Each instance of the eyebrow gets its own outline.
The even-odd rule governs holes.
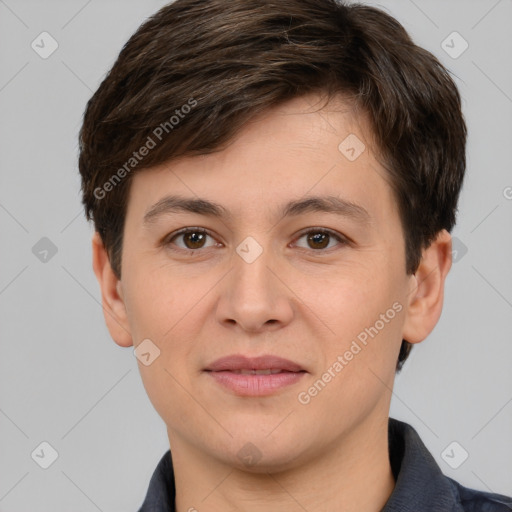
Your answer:
[[[353,202],[334,196],[309,196],[305,198],[291,201],[281,208],[281,217],[290,217],[315,212],[333,213],[340,216],[347,217],[362,223],[367,223],[371,222],[371,217],[365,208]],[[163,198],[147,209],[143,219],[143,224],[148,225],[154,222],[160,217],[164,215],[183,212],[197,214],[224,219],[232,219],[231,213],[223,206],[205,199],[195,199],[172,195]]]

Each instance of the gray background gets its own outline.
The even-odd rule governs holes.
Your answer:
[[[2,248],[0,271],[0,454],[0,512],[119,511],[136,510],[144,497],[151,474],[168,445],[165,426],[146,396],[131,348],[123,350],[112,341],[104,324],[99,288],[91,267],[91,227],[86,222],[81,209],[77,165],[77,134],[85,104],[113,62],[123,44],[145,18],[163,5],[164,1],[0,0],[0,221]],[[415,347],[396,383],[390,415],[413,424],[445,473],[468,486],[512,495],[512,270],[512,174],[510,170],[512,137],[511,0],[449,1],[403,0],[378,3],[399,19],[418,43],[434,53],[456,75],[469,127],[468,168],[455,235],[459,241],[456,261],[446,283],[446,299],[442,318],[427,341]],[[43,30],[49,32],[60,46],[48,59],[42,59],[30,46]],[[43,440],[51,444],[60,455],[48,469],[42,469],[30,456]],[[448,55],[440,44],[455,30],[469,43],[469,48],[456,59]],[[45,236],[58,248],[44,263],[32,249]],[[440,455],[453,440],[460,444],[449,454],[457,461],[465,449],[470,456],[455,470]],[[461,40],[448,41],[455,50],[460,49]]]

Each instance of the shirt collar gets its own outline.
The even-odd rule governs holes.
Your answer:
[[[407,512],[413,510],[417,512],[429,512],[433,510],[441,512],[464,510],[460,506],[456,490],[449,479],[442,473],[438,465],[422,441],[414,428],[406,423],[389,418],[388,429],[389,451],[390,461],[395,481],[395,487],[391,495],[381,512]]]

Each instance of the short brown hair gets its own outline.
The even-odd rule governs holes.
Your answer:
[[[86,218],[93,221],[107,251],[113,271],[120,280],[123,233],[130,182],[134,173],[178,157],[211,153],[220,149],[254,116],[289,99],[312,92],[326,93],[328,98],[341,93],[369,117],[382,165],[386,168],[399,208],[406,246],[406,271],[414,274],[420,261],[422,249],[428,247],[439,231],[453,229],[459,193],[465,170],[466,129],[458,90],[449,73],[432,54],[414,44],[401,24],[382,10],[357,3],[351,4],[333,0],[177,0],[163,8],[144,22],[124,46],[112,68],[87,104],[79,137],[79,165]],[[403,339],[397,366],[399,371],[412,345]]]

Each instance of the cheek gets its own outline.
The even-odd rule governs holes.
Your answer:
[[[172,272],[164,267],[154,268],[142,262],[134,261],[130,268],[137,269],[136,272],[130,272],[128,264],[126,275],[129,280],[126,284],[129,291],[129,299],[125,301],[135,343],[145,338],[154,339],[156,343],[161,343],[179,327],[179,321],[185,317],[188,310],[193,306],[189,305],[198,299],[194,296],[194,289],[175,276],[171,278]]]
[[[391,288],[384,293],[369,289],[363,289],[355,284],[351,289],[347,284],[346,293],[339,293],[337,297],[331,297],[329,308],[334,334],[324,339],[323,360],[315,375],[304,389],[301,404],[308,402],[304,407],[304,413],[309,417],[323,417],[333,430],[339,430],[340,425],[361,421],[376,407],[382,407],[384,411],[389,401],[396,363],[401,342],[401,331],[403,323],[403,307],[396,292]],[[331,411],[326,418],[325,410]]]
[[[185,295],[176,282],[168,283],[162,272],[157,280],[155,273],[132,283],[136,292],[132,294],[129,306],[130,323],[135,344],[136,345],[147,339],[151,340],[157,347],[157,356],[147,367],[141,360],[137,360],[142,381],[147,394],[155,409],[168,424],[172,424],[174,418],[169,416],[169,411],[189,410],[192,405],[186,391],[191,389],[194,373],[190,365],[198,338],[197,332],[198,326],[194,319],[194,304],[198,304],[196,297]]]
[[[325,348],[326,364],[328,369],[339,357],[346,355],[347,365],[343,372],[345,379],[350,380],[351,385],[357,385],[356,381],[371,368],[384,373],[389,377],[389,372],[393,370],[401,342],[401,336],[404,317],[404,293],[405,287],[404,272],[398,268],[400,262],[396,262],[391,259],[374,261],[370,264],[352,268],[351,272],[343,276],[333,277],[329,293],[323,293],[321,300],[318,294],[316,306],[331,329]]]
[[[176,376],[185,385],[189,378],[190,368],[194,360],[192,356],[201,338],[201,330],[205,320],[201,316],[205,302],[203,297],[208,288],[201,286],[201,281],[193,281],[174,272],[168,268],[156,268],[148,270],[144,269],[133,275],[130,284],[131,291],[127,309],[130,321],[134,343],[138,344],[145,339],[151,339],[161,351],[154,364],[156,368],[160,367],[161,371],[153,377],[152,372],[148,372],[146,367],[139,365],[143,378],[169,380],[169,373]]]
[[[377,261],[361,258],[358,263],[332,272],[327,282],[322,286],[315,286],[314,281],[309,283],[314,289],[305,287],[303,292],[310,302],[316,305],[327,317],[342,329],[337,335],[348,334],[347,329],[365,327],[375,322],[377,316],[390,307],[397,298],[398,290],[390,268],[384,261]]]

